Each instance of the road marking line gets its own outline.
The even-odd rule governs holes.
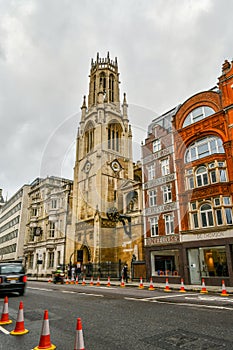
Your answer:
[[[0,331],[1,331],[6,334],[10,334],[10,332],[5,329],[1,326],[0,327]]]
[[[75,294],[78,292],[72,291],[61,291],[62,293]]]
[[[153,299],[151,300],[158,299],[164,299],[169,298],[180,297],[184,297],[184,294],[168,294],[170,295],[161,296],[157,296],[149,298],[144,298],[147,299]],[[197,295],[194,293],[188,293],[190,294],[185,294],[185,296],[190,295]]]
[[[26,287],[29,289],[37,290],[48,291],[53,292],[53,290],[51,289],[42,288],[30,287]]]

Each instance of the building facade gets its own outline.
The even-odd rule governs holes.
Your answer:
[[[180,240],[179,223],[179,203],[177,199],[176,173],[174,157],[174,137],[172,127],[172,119],[178,109],[178,107],[154,119],[148,128],[148,135],[142,147],[143,179],[144,219],[145,247],[145,251],[147,266],[147,277],[152,276],[155,281],[160,281],[165,275],[175,279],[183,273],[182,268],[182,248]]]
[[[71,198],[73,184],[71,180],[64,179],[57,177],[51,176],[43,179],[39,178],[35,179],[31,185],[28,194],[27,227],[24,242],[24,255],[27,272],[29,276],[37,276],[46,277],[51,275],[58,265],[65,267],[69,262],[70,253],[69,244],[69,239],[71,224],[72,201]]]
[[[132,155],[132,133],[128,117],[128,107],[125,93],[122,106],[120,104],[119,76],[117,59],[111,60],[108,53],[107,58],[100,58],[97,53],[97,59],[91,63],[88,99],[87,105],[85,96],[81,110],[81,119],[77,135],[76,160],[74,170],[73,211],[74,249],[75,253],[72,262],[84,264],[90,263],[99,265],[103,263],[116,264],[123,261],[129,264],[134,256],[140,261],[144,260],[143,244],[141,186],[141,180],[139,175],[138,165],[134,165]],[[107,215],[110,210],[111,215]]]
[[[161,181],[159,175],[154,174],[155,178],[151,183],[146,182],[150,171],[153,172],[150,164],[157,156],[155,150],[160,154],[158,148],[160,137],[153,132],[155,122],[150,126],[147,139],[143,149],[143,171],[145,175],[144,191],[145,235],[146,258],[148,271],[157,280],[164,281],[164,276],[158,276],[160,265],[164,270],[166,276],[170,274],[171,266],[175,266],[175,270],[172,274],[172,282],[180,283],[180,277],[184,277],[185,283],[194,284],[200,284],[203,277],[207,284],[220,285],[223,277],[227,285],[233,285],[233,222],[232,213],[233,201],[233,78],[233,62],[224,61],[222,72],[218,82],[218,86],[210,90],[201,92],[191,97],[172,111],[172,120],[173,156],[174,181],[172,185],[175,190],[171,193],[177,213],[178,221],[174,221],[174,232],[168,232],[165,226],[160,229],[159,215],[157,215],[158,208],[151,209],[152,204],[155,204],[156,183]],[[167,259],[168,253],[170,261],[167,266],[163,261]],[[160,263],[155,264],[158,254]],[[146,156],[147,149],[151,151],[150,155]],[[161,136],[160,145],[163,141],[165,136]],[[169,146],[165,150],[169,154]],[[165,236],[160,238],[160,234]]]
[[[24,185],[7,201],[1,206],[0,217],[0,261],[23,260],[23,247],[24,237],[26,229],[27,219],[28,195],[29,189],[29,185]]]
[[[177,132],[174,136],[177,174],[177,183],[179,195],[181,225],[180,230],[183,249],[184,277],[187,282],[193,284],[201,284],[201,278],[205,278],[208,284],[220,284],[223,277],[227,285],[233,285],[233,221],[232,217],[233,193],[233,66],[232,62],[225,61],[222,67],[222,73],[219,79],[217,87],[197,94],[191,97],[181,105],[172,123]]]

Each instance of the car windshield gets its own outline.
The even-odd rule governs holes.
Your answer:
[[[18,264],[19,265],[15,264],[8,264],[6,265],[0,265],[0,274],[9,274],[13,273],[11,274],[18,273],[24,273],[24,267],[22,265]]]

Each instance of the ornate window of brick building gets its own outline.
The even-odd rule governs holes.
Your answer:
[[[153,143],[153,151],[154,153],[159,151],[160,149],[161,151],[161,143],[160,139],[156,139]]]
[[[190,145],[187,150],[185,156],[185,162],[188,163],[208,156],[213,154],[220,153],[225,153],[224,150],[222,141],[219,137],[213,136],[210,136],[200,139],[197,140]]]
[[[168,158],[161,160],[161,170],[162,176],[164,176],[170,174],[169,162],[169,158]]]
[[[165,216],[164,214],[165,226],[165,231],[166,235],[173,234],[174,234],[174,218],[173,214],[166,214]]]
[[[147,168],[148,172],[148,181],[153,180],[155,177],[155,166],[154,164],[150,164]]]
[[[156,205],[156,201],[157,195],[156,190],[153,190],[149,191],[149,204],[150,208],[151,206],[155,206]]]
[[[163,193],[163,201],[164,203],[168,203],[172,201],[172,194],[171,185],[167,185],[162,187]]]
[[[207,106],[200,106],[202,107],[198,107],[191,111],[185,119],[183,125],[183,127],[185,127],[194,123],[198,122],[198,121],[203,119],[215,113],[215,111],[211,108]]]
[[[186,170],[186,188],[190,190],[195,188],[204,186],[220,182],[227,182],[227,172],[226,165],[225,161],[219,161],[215,160],[217,161],[212,161],[211,163],[203,165],[200,166],[195,169],[195,167]]]
[[[158,222],[158,216],[154,216],[156,217],[150,218],[150,225],[151,237],[157,236],[159,235]]]
[[[203,202],[200,203],[196,201],[190,203],[190,223],[192,229],[203,228],[216,226],[227,225],[232,225],[233,223],[232,207],[231,198],[227,196],[220,196],[212,198],[207,202]]]

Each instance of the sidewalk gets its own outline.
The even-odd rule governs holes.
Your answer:
[[[195,292],[200,292],[202,287],[201,285],[184,285],[186,291]],[[221,294],[222,290],[222,286],[206,286],[207,291],[210,293],[216,293]],[[38,279],[35,277],[28,277],[28,281],[48,282],[48,278],[43,278],[39,277]],[[139,282],[137,281],[129,281],[128,283],[124,283],[126,287],[133,287],[138,288],[139,286]],[[153,283],[154,288],[157,289],[164,289],[166,285],[165,283]],[[181,286],[178,284],[170,284],[169,282],[169,286],[171,290],[175,290],[179,291]],[[115,279],[111,279],[111,285],[114,286],[119,286],[119,288],[121,283],[120,281]],[[101,286],[107,285],[107,279],[102,279],[100,280]],[[147,282],[143,282],[144,289],[148,289],[151,283]],[[226,289],[229,294],[233,294],[233,287],[226,287]],[[87,286],[90,282],[90,279],[86,279]],[[96,283],[96,281],[93,282]]]

